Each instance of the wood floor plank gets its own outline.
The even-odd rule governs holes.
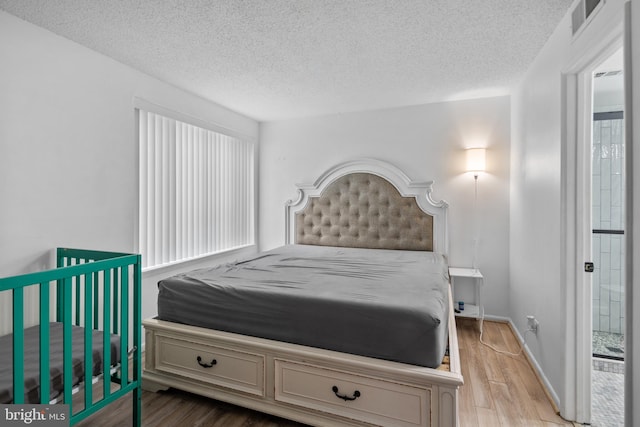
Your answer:
[[[516,404],[506,383],[492,382],[490,384],[490,388],[495,399],[496,407],[496,412],[501,426],[508,427],[528,427],[520,417],[516,408]]]
[[[539,379],[535,374],[532,369],[526,369],[531,366],[525,357],[516,361],[517,365],[516,371],[522,380],[528,395],[534,403],[540,419],[544,421],[555,423],[565,423],[557,414],[550,403],[548,398],[541,384]]]
[[[521,379],[523,385],[527,392],[528,396],[535,405],[538,416],[542,421],[552,423],[552,425],[573,425],[559,416],[551,403],[542,383],[525,355],[521,354],[519,357],[511,359],[514,364],[513,370]],[[515,342],[517,340],[511,329],[507,324],[503,325],[509,329],[504,328],[504,335],[510,335]]]
[[[527,391],[527,388],[518,373],[517,369],[523,367],[517,365],[515,358],[502,355],[501,360],[506,384],[512,397],[517,410],[525,425],[530,425],[533,427],[542,426],[542,421],[539,416],[535,403]]]
[[[479,408],[475,408],[476,413],[479,427],[495,427],[501,425],[496,411],[492,409],[477,407]]]
[[[520,425],[535,425],[572,426],[573,424],[565,421],[556,413],[542,385],[525,356],[521,354],[516,357],[498,353],[484,345],[480,344],[482,354],[493,401],[497,408],[493,409],[475,406],[475,418],[471,418],[473,425]],[[517,353],[519,349],[519,344],[509,325],[505,323],[484,321],[483,341],[501,350]],[[470,326],[463,320],[458,326],[460,341],[472,340],[479,342],[479,332],[474,333],[473,325]],[[460,413],[460,425],[464,427],[470,405],[466,404],[462,399],[469,399],[461,392]],[[461,360],[464,374],[464,366],[471,363],[466,354],[461,353]],[[497,424],[494,417],[498,416],[497,405],[501,406],[499,419],[501,424]],[[518,411],[511,411],[515,407],[525,408],[523,417]],[[476,349],[476,344],[469,342],[464,343],[470,348]],[[474,380],[474,378],[466,375],[465,382]],[[515,379],[510,378],[515,375]]]
[[[459,401],[460,422],[461,426],[470,427],[474,427],[479,426],[478,418],[476,412],[476,407],[474,403],[473,392],[471,384],[471,380],[469,374],[469,363],[462,363],[461,366],[462,374],[465,382],[459,389]],[[465,361],[469,360],[471,356],[467,353],[470,351],[467,348],[463,349],[459,349],[461,360]]]
[[[474,406],[478,407],[493,408],[494,406],[491,395],[491,391],[489,387],[489,382],[486,373],[484,361],[482,355],[481,344],[474,338],[477,336],[475,332],[475,322],[471,323],[467,321],[460,324],[466,329],[464,334],[466,342],[465,347],[469,350],[465,353],[468,355],[466,362],[468,369],[468,374],[465,381],[468,381],[473,392]]]
[[[505,345],[507,347],[506,351],[513,353],[520,353],[521,347],[514,335],[513,332],[508,324],[503,322],[492,322],[498,326],[503,337]]]
[[[485,367],[486,376],[489,381],[504,382],[504,378],[498,358],[498,354],[489,347],[482,345],[481,349]],[[483,340],[490,343],[494,346],[499,346],[504,345],[502,335],[492,322],[483,322]]]

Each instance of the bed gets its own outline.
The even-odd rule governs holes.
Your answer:
[[[141,264],[139,255],[64,248],[57,248],[56,253],[56,269],[0,279],[0,295],[5,303],[10,302],[11,333],[0,336],[0,404],[43,405],[67,404],[68,410],[63,416],[73,425],[129,393],[133,400],[132,425],[141,426],[141,335],[140,296]],[[83,398],[74,400],[73,395],[81,393]],[[102,389],[96,390],[94,384],[100,382]]]
[[[323,174],[311,185],[299,185],[298,198],[285,203],[285,246],[230,263],[167,278],[159,283],[158,318],[144,320],[146,335],[146,361],[143,375],[145,388],[154,391],[174,387],[312,425],[458,426],[458,389],[462,383],[447,263],[446,203],[432,200],[430,183],[413,183],[403,172],[388,163],[371,159],[342,163]]]

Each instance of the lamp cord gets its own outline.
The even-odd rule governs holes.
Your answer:
[[[533,329],[529,329],[525,330],[523,338],[523,342],[521,343],[517,340],[519,344],[519,352],[515,353],[505,350],[498,349],[498,348],[490,344],[483,341],[483,332],[484,312],[480,320],[480,334],[479,339],[480,343],[498,353],[513,357],[516,357],[523,353],[524,346],[526,343],[527,332],[533,332]]]

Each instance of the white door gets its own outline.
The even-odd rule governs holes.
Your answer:
[[[593,366],[591,380],[591,424],[595,426],[624,425],[624,353],[625,315],[625,182],[624,69],[623,48],[620,49],[596,67],[592,75],[592,131],[590,141],[585,141],[589,146],[591,154],[591,237],[590,242],[593,273],[589,275],[591,279],[591,313]]]

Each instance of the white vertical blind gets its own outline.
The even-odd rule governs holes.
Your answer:
[[[139,240],[144,268],[154,267],[194,258],[254,243],[254,147],[253,143],[196,126],[144,110],[139,110],[140,180],[140,233]]]

